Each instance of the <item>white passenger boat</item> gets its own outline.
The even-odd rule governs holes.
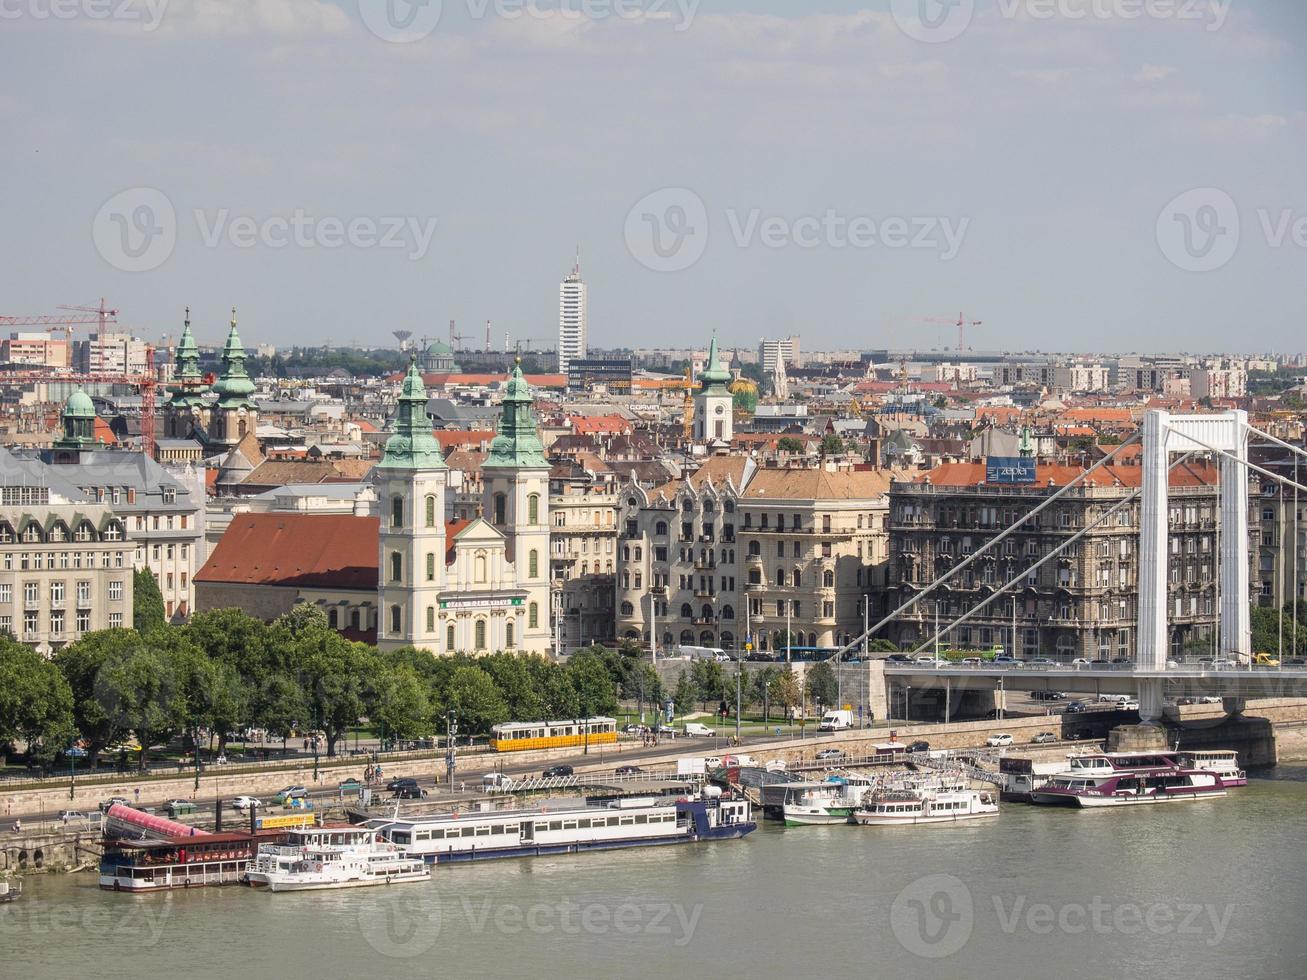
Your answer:
[[[1044,785],[1030,792],[1030,802],[1040,805],[1059,805],[1086,808],[1138,805],[1224,797],[1228,793],[1221,777],[1214,772],[1183,767],[1172,752],[1145,752],[1141,753],[1093,753],[1071,756],[1069,768],[1053,776]]]
[[[1247,773],[1239,766],[1238,753],[1233,750],[1186,750],[1178,753],[1178,761],[1181,767],[1212,772],[1219,776],[1226,787],[1247,786]]]
[[[403,818],[373,818],[360,825],[402,848],[408,856],[441,863],[602,850],[741,838],[756,829],[748,799],[710,796],[697,800],[650,797],[620,799],[602,806],[567,800],[534,809],[425,814]]]
[[[834,784],[825,784],[819,787],[802,788],[792,793],[781,806],[785,825],[789,827],[819,825],[847,824],[855,806],[854,802],[846,797],[842,787]]]
[[[325,889],[379,885],[428,880],[430,872],[422,858],[407,856],[401,847],[378,838],[377,832],[369,828],[347,827],[319,827],[287,831],[288,844],[263,844],[245,871],[244,880],[253,887],[265,886],[274,892]]]
[[[862,805],[852,813],[852,818],[856,823],[866,826],[895,826],[924,824],[951,823],[963,820],[997,816],[1000,812],[996,794],[991,791],[951,788],[947,789],[926,789],[898,790],[866,794]]]

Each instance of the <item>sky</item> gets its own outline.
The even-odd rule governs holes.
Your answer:
[[[480,344],[489,318],[495,341],[557,337],[558,286],[580,248],[592,347],[705,346],[713,330],[728,348],[797,332],[805,350],[956,345],[956,331],[930,319],[977,319],[967,345],[1002,351],[1246,352],[1307,350],[1307,5],[1295,0],[757,0],[73,0],[0,0],[0,216],[0,315],[40,314],[105,298],[145,338],[176,337],[187,305],[200,343],[218,343],[234,305],[246,343],[393,345],[392,330],[445,338],[450,318]]]

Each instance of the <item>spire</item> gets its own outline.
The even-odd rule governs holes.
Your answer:
[[[578,279],[580,276],[580,247],[578,242],[576,249],[576,256],[573,273]]]
[[[710,345],[708,356],[704,368],[700,373],[699,377],[704,386],[705,393],[711,389],[722,389],[712,393],[725,393],[724,385],[732,380],[729,369],[720,363],[715,332],[714,333]]]
[[[237,330],[236,311],[233,307],[229,333],[222,353],[219,379],[212,388],[219,396],[219,407],[224,408],[252,407],[253,403],[249,396],[253,394],[255,387],[247,372],[245,365],[246,353]]]
[[[427,395],[422,377],[417,368],[416,358],[412,358],[402,385],[391,435],[385,445],[382,461],[378,464],[381,469],[446,469],[446,464],[426,413]]]
[[[529,386],[521,371],[520,358],[517,358],[505,390],[501,417],[497,427],[498,434],[493,441],[483,468],[502,468],[517,469],[548,468],[549,464],[544,455],[543,446],[537,432]]]
[[[189,307],[185,308],[184,328],[178,343],[175,356],[175,376],[180,380],[197,380],[201,377],[199,352],[191,330],[191,323],[189,317]]]

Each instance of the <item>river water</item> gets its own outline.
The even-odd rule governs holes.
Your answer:
[[[924,828],[784,827],[769,823],[743,841],[437,868],[430,884],[278,895],[232,887],[137,897],[101,892],[90,874],[28,878],[22,900],[0,908],[0,978],[139,977],[553,978],[726,976],[793,977],[989,977],[1307,978],[1307,930],[1301,912],[1307,897],[1307,767],[1285,767],[1222,800],[1095,813],[1007,804],[997,820]]]

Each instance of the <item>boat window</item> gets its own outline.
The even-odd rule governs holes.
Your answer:
[[[479,826],[475,828],[475,836],[489,836],[491,833],[491,826]]]
[[[463,827],[459,830],[462,837],[470,837],[474,836],[475,828],[471,827]]]
[[[635,820],[635,824],[646,824],[648,821],[648,817],[644,815],[636,815]]]
[[[563,822],[563,830],[577,830],[577,820],[567,820]]]

